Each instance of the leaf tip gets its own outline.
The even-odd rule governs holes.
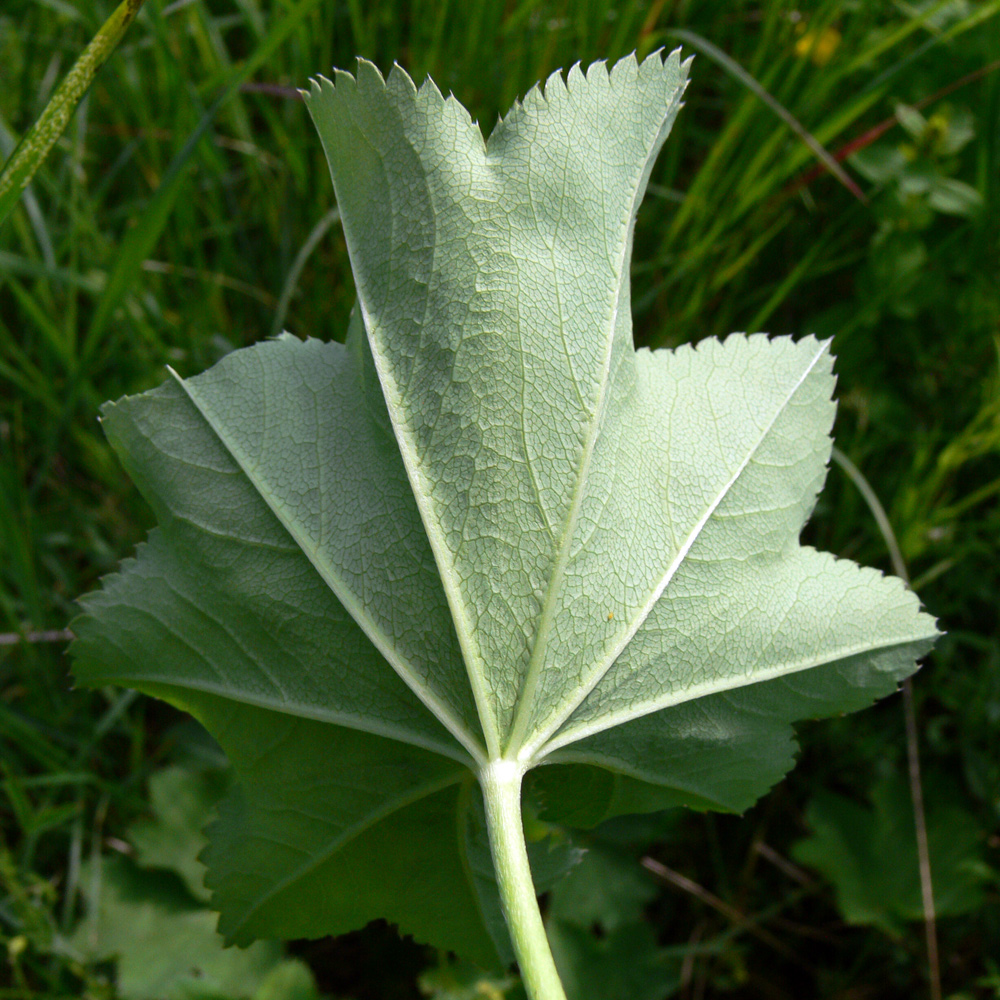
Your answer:
[[[416,91],[417,95],[427,101],[437,106],[452,102],[461,106],[451,93],[446,98],[432,77],[429,74],[424,80]],[[397,63],[394,67],[394,72],[398,65]]]
[[[526,109],[529,105],[529,98],[534,94],[536,98],[535,103],[539,105],[558,103],[559,99],[568,94],[567,83],[563,76],[564,69],[560,68],[551,73],[544,82],[544,86],[540,88],[537,84],[526,95],[523,104]],[[575,67],[579,66],[578,62]]]
[[[359,56],[357,60],[357,66],[355,79],[358,89],[371,89],[384,90],[386,86],[386,80],[374,62]],[[407,73],[394,63],[393,69],[390,73],[390,77],[397,75],[395,71],[399,68],[399,73],[413,86],[412,81]]]
[[[601,61],[597,61],[593,63],[584,71],[581,63],[578,59],[570,68],[566,76],[566,88],[569,93],[573,92],[574,88],[583,84],[591,81],[591,71],[598,67],[605,70],[605,64]]]
[[[633,51],[618,59],[608,71],[611,76],[621,72],[635,71],[636,72],[641,70],[649,60],[650,56],[639,63],[635,49]],[[656,52],[650,55],[656,55]]]
[[[394,61],[387,78],[383,78],[373,64],[369,64],[374,70],[383,89],[397,96],[404,97],[411,102],[419,96],[432,99],[436,98],[438,102],[443,101],[440,92],[431,77],[427,76],[419,89],[410,75],[399,63]],[[377,85],[373,76],[369,82],[371,86]],[[359,83],[361,76],[359,59]]]
[[[314,77],[310,77],[308,81],[309,87],[308,91],[304,90],[300,90],[304,100],[307,105],[324,94],[333,95],[337,89],[334,82],[323,74],[320,74]],[[334,68],[333,72],[335,77],[344,72]],[[352,79],[350,74],[343,74]]]

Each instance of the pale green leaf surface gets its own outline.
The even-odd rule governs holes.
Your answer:
[[[368,333],[398,439],[455,617],[491,747],[519,743],[531,727],[536,697],[546,704],[576,688],[580,671],[593,655],[594,631],[577,605],[585,590],[606,584],[607,560],[573,566],[580,554],[619,552],[622,534],[640,535],[626,557],[615,561],[617,616],[597,644],[610,652],[656,583],[662,527],[642,509],[652,492],[631,463],[644,443],[633,439],[637,362],[632,347],[628,270],[635,213],[655,157],[679,108],[687,71],[676,52],[665,61],[624,59],[609,72],[602,63],[548,78],[543,96],[537,87],[493,131],[487,143],[464,109],[428,81],[419,90],[396,68],[385,83],[372,65],[361,61],[356,81],[345,72],[314,84],[308,103],[327,152]],[[606,469],[596,455],[604,431],[603,450],[621,461]],[[605,501],[614,487],[624,501],[612,508]],[[554,676],[566,677],[564,690],[551,691]]]
[[[586,697],[568,729],[607,715],[618,722],[650,710],[651,691],[687,689],[700,669],[716,677],[718,672],[702,662],[689,665],[675,657],[664,663],[661,619],[675,619],[674,594],[691,591],[690,577],[707,560],[724,557],[737,582],[755,572],[744,568],[751,556],[777,556],[795,542],[821,485],[830,449],[829,428],[833,418],[831,362],[825,346],[808,337],[797,343],[785,338],[771,341],[760,335],[748,339],[736,336],[670,352],[638,352],[640,381],[631,394],[635,411],[631,425],[614,436],[593,466],[605,470],[606,482],[594,502],[598,509],[585,523],[617,525],[614,534],[602,546],[594,535],[585,540],[566,580],[579,595],[574,602],[577,624],[616,637],[612,649],[592,648],[573,684],[567,686],[565,670],[543,675],[554,695],[540,700],[547,710],[537,711],[529,747],[536,750]],[[620,564],[655,559],[654,585],[644,592],[623,588]],[[709,593],[683,606],[693,612],[679,627],[697,641],[712,606]],[[711,631],[746,631],[744,622],[718,614]],[[639,606],[623,636],[616,625],[623,604]],[[744,657],[738,656],[719,668],[751,670]],[[745,616],[748,602],[743,594],[736,615]],[[627,438],[627,448],[613,438]]]
[[[433,560],[391,431],[385,426],[383,397],[377,383],[372,383],[363,329],[355,316],[347,348],[314,342],[303,346],[288,338],[271,348],[273,363],[265,351],[241,352],[202,375],[182,383],[194,406],[331,590],[393,666],[399,675],[455,727],[469,734],[476,723],[463,666]],[[256,387],[258,396],[234,391],[246,384]],[[349,477],[339,474],[345,468],[357,472]]]
[[[677,806],[742,813],[792,768],[796,747],[791,722],[860,709],[894,691],[902,678],[913,672],[914,644],[907,644],[838,660],[819,669],[795,671],[780,677],[689,700],[597,733],[552,753],[548,760],[563,766],[535,770],[535,793],[547,807],[546,814],[580,826],[590,826],[615,815],[652,811]]]
[[[225,934],[241,943],[260,935],[311,936],[348,930],[383,915],[418,937],[492,965],[509,957],[475,773],[503,754],[532,769],[529,790],[548,821],[584,826],[616,814],[680,805],[742,811],[792,766],[794,721],[859,708],[894,689],[934,640],[934,622],[899,582],[798,545],[829,460],[833,380],[827,343],[754,335],[659,352],[633,351],[629,295],[632,228],[653,161],[680,105],[687,64],[657,55],[554,76],[511,111],[486,140],[458,102],[394,69],[385,81],[371,64],[314,84],[307,99],[329,159],[360,301],[345,346],[284,338],[229,355],[209,372],[106,407],[105,430],[161,522],[139,554],[84,601],[74,649],[80,682],[129,684],[193,712],[234,759],[238,784],[222,804],[206,859]],[[536,844],[530,860],[537,887],[567,870],[572,850]]]
[[[646,715],[663,707],[809,670],[803,684],[822,683],[826,667],[856,657],[872,671],[889,670],[890,691],[933,642],[933,622],[927,615],[917,620],[925,635],[913,635],[918,602],[899,580],[807,548],[797,548],[778,559],[757,555],[702,559],[694,550],[631,644],[563,730],[549,744],[550,748],[577,743],[588,735]]]

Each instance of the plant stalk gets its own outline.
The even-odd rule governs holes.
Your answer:
[[[96,34],[57,89],[38,120],[24,136],[0,171],[0,225],[11,211],[52,147],[60,137],[79,102],[89,87],[99,69],[113,52],[145,0],[123,0]]]
[[[515,954],[529,1000],[567,1000],[556,969],[543,924],[532,879],[524,836],[521,809],[522,767],[514,761],[496,760],[485,765],[479,776],[484,798],[488,832],[503,912],[511,937]]]

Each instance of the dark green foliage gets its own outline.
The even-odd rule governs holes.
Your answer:
[[[283,949],[277,942],[258,942],[246,950],[227,949],[216,929],[217,916],[206,906],[204,867],[197,858],[206,843],[201,831],[229,780],[229,770],[219,761],[213,765],[174,765],[155,772],[149,780],[150,814],[131,824],[125,835],[134,849],[130,858],[114,851],[85,864],[82,881],[86,912],[63,947],[68,956],[91,963],[109,963],[114,970],[118,993],[124,1000],[215,1000],[222,997],[251,996],[256,1000],[319,1000],[312,975],[303,963],[283,958]]]
[[[817,793],[807,806],[805,820],[813,834],[793,845],[793,857],[824,874],[834,887],[838,908],[848,924],[872,925],[894,936],[903,935],[907,922],[921,919],[923,911],[913,811],[908,788],[900,776],[878,784],[872,791],[872,809],[829,791]],[[983,905],[985,884],[990,873],[983,859],[984,834],[971,814],[949,802],[948,790],[928,784],[929,808],[927,818],[928,854],[933,875],[935,910],[939,916],[956,916],[974,911]]]
[[[644,919],[644,908],[659,894],[652,877],[638,865],[633,855],[597,841],[580,864],[553,890],[546,927],[569,1000],[609,1000],[621,996],[657,1000],[673,992],[678,983],[682,957],[658,945],[654,927]]]
[[[438,965],[429,969],[420,976],[418,983],[422,995],[438,1000],[481,1000],[484,996],[494,1000],[523,1000],[524,994],[516,975],[499,976],[486,973],[478,966],[464,961],[453,961],[441,955]]]
[[[939,919],[945,996],[1000,997],[997,828],[1000,824],[1000,641],[996,630],[1000,525],[1000,281],[1000,3],[924,3],[548,3],[172,3],[149,0],[0,235],[0,634],[65,629],[77,597],[132,550],[152,521],[96,427],[98,403],[162,382],[167,362],[187,376],[269,333],[298,253],[333,203],[321,150],[294,90],[313,74],[365,55],[386,70],[397,59],[418,79],[430,71],[488,126],[518,92],[559,65],[675,45],[672,29],[693,31],[732,57],[832,153],[853,151],[844,166],[869,198],[865,205],[831,177],[813,173],[814,157],[775,113],[696,46],[695,80],[638,222],[634,276],[636,328],[643,341],[675,343],[740,328],[834,336],[840,392],[837,442],[866,475],[887,510],[915,585],[948,634],[915,682],[929,819],[957,806],[976,829],[979,906]],[[926,996],[923,932],[911,902],[891,916],[902,937],[845,926],[844,862],[813,860],[815,873],[785,864],[792,844],[810,834],[811,801],[870,817],[875,785],[906,780],[905,737],[898,698],[866,714],[802,729],[803,761],[789,782],[745,817],[649,819],[648,838],[620,838],[615,862],[634,866],[601,904],[602,921],[616,911],[638,922],[660,974],[684,996]],[[0,645],[0,989],[2,997],[111,996],[112,965],[79,961],[65,947],[84,911],[83,860],[141,844],[150,815],[148,779],[165,765],[211,754],[177,730],[174,712],[121,691],[69,692],[61,642]],[[6,1],[0,10],[0,156],[26,130],[113,3]],[[375,930],[336,945],[301,947],[323,985],[356,997],[420,997],[411,949],[394,953],[389,933]],[[334,224],[297,271],[283,325],[304,336],[340,337],[354,296],[342,241]],[[835,468],[806,536],[815,545],[890,570],[882,536],[853,484]],[[653,882],[656,895],[637,909],[634,875],[644,851],[664,860],[732,909]],[[566,924],[583,950],[614,951],[614,930]],[[453,988],[423,979],[430,996],[477,982],[457,972]],[[860,847],[850,851],[852,864],[873,863]],[[296,997],[294,982],[267,995]],[[638,962],[608,975],[642,972]]]

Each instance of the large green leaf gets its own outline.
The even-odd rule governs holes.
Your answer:
[[[656,155],[680,106],[687,64],[658,55],[554,75],[484,137],[458,102],[396,68],[385,81],[370,63],[313,84],[307,98],[329,161],[359,294],[346,345],[283,337],[230,355],[208,372],[104,407],[105,430],[161,524],[133,561],[84,601],[74,649],[80,682],[129,684],[193,712],[232,757],[238,779],[211,834],[209,883],[230,939],[338,933],[384,915],[420,938],[494,965],[509,958],[476,778],[502,757],[533,773],[528,792],[544,820],[573,825],[676,804],[741,811],[792,766],[794,720],[856,709],[893,690],[935,639],[934,623],[900,582],[798,545],[829,460],[833,380],[828,343],[758,335],[652,353],[633,350],[628,278],[634,218]],[[541,840],[531,849],[536,888],[550,883],[575,860],[569,845]]]

